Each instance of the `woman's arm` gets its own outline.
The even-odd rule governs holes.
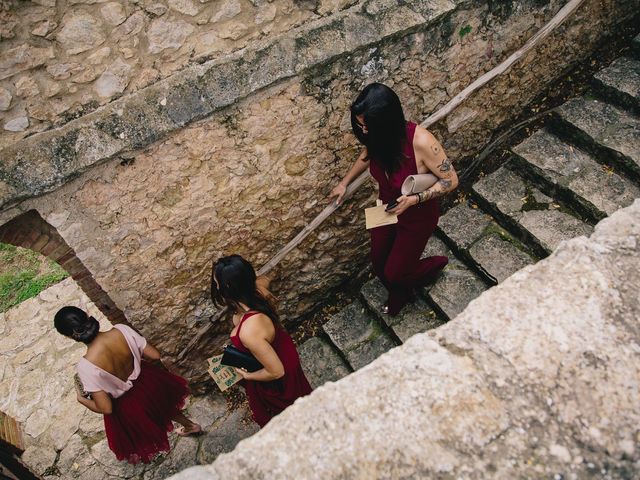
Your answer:
[[[417,158],[426,168],[430,172],[437,176],[439,179],[435,184],[424,192],[424,201],[434,198],[440,197],[454,190],[458,185],[458,177],[456,171],[441,145],[435,137],[425,129],[419,127],[416,131],[416,136],[414,140],[414,148]]]
[[[93,393],[92,391],[90,399],[83,397],[79,394],[77,395],[77,399],[79,403],[80,403],[90,410],[96,413],[105,414],[112,414],[112,403],[111,398],[106,392],[102,391],[98,391]]]
[[[263,366],[263,368],[255,372],[247,372],[240,369],[236,369],[242,377],[249,380],[262,381],[271,381],[281,378],[285,373],[284,366],[268,340],[271,321],[266,315],[258,314],[246,320],[240,333],[240,339],[243,343]]]
[[[153,346],[151,344],[147,343],[142,352],[143,357],[147,360],[152,361],[156,361],[160,360],[161,356],[160,352]]]
[[[416,157],[416,161],[424,166],[427,171],[436,175],[439,179],[434,185],[422,193],[423,201],[442,196],[456,188],[458,184],[458,178],[455,169],[448,159],[444,150],[437,140],[432,134],[422,127],[418,126],[415,132],[414,143],[413,147]],[[402,195],[397,199],[398,205],[389,212],[398,215],[402,214],[405,210],[419,203],[419,199],[418,195]]]
[[[340,205],[345,194],[347,186],[356,178],[368,168],[369,164],[367,148],[364,148],[358,158],[345,176],[341,181],[332,191],[329,196],[329,198],[336,197],[336,204]]]

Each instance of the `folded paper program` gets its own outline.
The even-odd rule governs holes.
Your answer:
[[[378,206],[365,209],[366,229],[370,229],[382,226],[387,225],[398,223],[398,216],[394,214],[385,211],[386,205],[378,205]]]

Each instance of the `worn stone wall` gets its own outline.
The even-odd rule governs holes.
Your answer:
[[[602,221],[590,238],[580,237],[563,243],[550,257],[520,271],[476,299],[458,317],[442,327],[414,337],[362,369],[335,383],[328,383],[298,401],[251,438],[242,441],[233,452],[220,456],[211,466],[191,468],[171,478],[192,480],[276,478],[287,479],[449,478],[462,479],[494,478],[635,479],[640,463],[638,441],[640,414],[640,333],[637,320],[640,315],[640,199],[631,206]]]
[[[0,4],[0,134],[0,148],[18,140],[26,135],[59,126],[120,96],[141,89],[190,65],[240,49],[267,37],[272,37],[304,23],[333,13],[354,4],[356,0],[323,0],[313,1],[279,0],[39,0],[32,1],[3,0]]]
[[[563,2],[530,0],[497,5],[493,2],[404,2],[400,9],[393,1],[368,2],[316,27],[303,42],[279,39],[278,53],[265,70],[261,55],[246,55],[236,62],[237,75],[225,83],[207,83],[214,71],[232,72],[226,63],[206,64],[192,75],[187,71],[114,103],[57,131],[35,135],[5,150],[4,192],[18,204],[0,212],[0,223],[33,208],[54,226],[127,318],[172,359],[212,314],[208,293],[211,259],[238,251],[260,266],[326,205],[326,195],[354,159],[357,151],[349,125],[347,107],[361,86],[375,79],[393,85],[403,100],[408,118],[420,120],[522,44],[557,11]],[[545,84],[586,55],[608,31],[635,11],[635,2],[588,0],[582,9],[512,72],[483,89],[437,128],[453,159],[486,143],[496,125],[514,116]],[[372,189],[364,189],[357,199],[344,207],[283,262],[275,285],[286,318],[294,318],[323,300],[329,291],[361,270],[366,263],[367,238],[360,209],[371,200]],[[190,378],[202,378],[201,359],[225,339],[228,326],[219,324],[180,367]],[[371,15],[382,23],[382,30],[370,30]],[[221,103],[200,105],[198,93]],[[357,39],[359,48],[352,50],[343,38]],[[37,197],[17,201],[16,191],[27,197],[50,191]],[[131,109],[141,109],[147,117],[131,115]],[[233,89],[233,82],[241,82],[243,88]]]

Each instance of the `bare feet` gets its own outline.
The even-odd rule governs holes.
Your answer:
[[[188,428],[188,429],[183,426],[176,428],[175,432],[180,436],[187,437],[185,436],[196,435],[202,433],[202,429],[200,425],[195,423],[193,423],[191,427]]]

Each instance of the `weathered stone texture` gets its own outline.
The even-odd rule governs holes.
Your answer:
[[[233,55],[187,69],[130,96],[126,88],[137,81],[135,70],[147,61],[148,27],[158,19],[187,22],[221,6],[216,2],[197,6],[201,11],[194,17],[172,9],[136,10],[110,33],[145,52],[121,61],[121,53],[110,37],[93,49],[54,62],[41,72],[71,81],[90,67],[100,74],[94,81],[78,84],[94,88],[110,66],[119,61],[133,66],[129,83],[113,74],[105,87],[125,97],[56,130],[34,135],[3,151],[1,194],[16,201],[21,196],[39,195],[67,182],[57,190],[0,213],[1,222],[34,207],[46,218],[66,218],[56,228],[131,322],[173,359],[213,312],[207,295],[211,260],[232,252],[242,253],[259,268],[325,205],[326,194],[357,154],[348,121],[348,105],[364,83],[377,79],[393,85],[403,100],[408,118],[420,120],[520,44],[557,10],[561,2],[553,1],[542,7],[525,2],[513,16],[488,7],[483,1],[457,4],[444,0],[406,2],[396,13],[394,1],[364,3],[302,27],[314,32],[314,38],[336,38],[336,44],[308,44],[295,30],[258,50],[247,49],[242,58]],[[470,99],[469,107],[481,113],[442,138],[453,158],[478,146],[496,124],[511,116],[549,80],[567,67],[567,60],[582,58],[614,18],[601,12],[614,10],[624,17],[628,7],[612,0],[605,2],[590,1],[556,33],[548,39],[538,55],[532,53],[525,64]],[[370,203],[371,189],[366,189],[283,261],[275,289],[279,291],[285,318],[296,317],[321,301],[327,292],[354,274],[364,265],[368,238],[363,228],[361,208]],[[229,327],[221,322],[182,366],[185,375],[204,377],[201,360],[225,338]],[[369,15],[399,15],[409,21],[409,33],[402,22],[374,22]],[[326,63],[311,64],[312,47],[321,50]],[[473,19],[472,33],[461,38],[458,28]],[[288,21],[297,22],[302,9],[285,11]],[[161,65],[179,64],[166,50]],[[149,67],[146,81],[166,74]],[[60,102],[71,102],[64,87],[57,95]],[[250,7],[243,2],[243,12],[223,22],[235,22]],[[390,26],[401,31],[381,41]],[[103,3],[90,13],[100,19]],[[195,29],[188,41],[200,42]],[[146,36],[137,46],[131,37]],[[584,21],[586,13],[599,20]]]
[[[0,130],[0,149],[27,134],[66,122],[65,113],[74,107],[109,102],[126,88],[130,92],[149,85],[144,80],[150,68],[159,68],[158,78],[168,76],[197,61],[224,55],[271,36],[288,31],[295,27],[349,7],[353,2],[335,2],[316,12],[314,3],[303,3],[292,0],[276,0],[262,6],[238,1],[208,2],[193,0],[171,0],[166,4],[161,2],[126,0],[119,2],[77,1],[64,3],[47,0],[28,2],[10,0],[3,5],[0,20],[0,37],[3,41],[0,51],[0,87],[12,91],[16,73],[25,72],[36,82],[56,81],[58,92],[43,102],[42,109],[52,112],[48,118],[32,117],[32,124],[19,136]],[[108,66],[123,59],[130,59],[132,83],[119,90],[102,90],[95,83]],[[71,62],[79,64],[85,79],[80,86],[68,78],[57,77],[46,70],[36,68]],[[88,74],[87,62],[106,45],[111,51],[97,65],[97,73]],[[27,108],[24,101],[17,98],[12,105],[12,112],[0,115],[0,124],[4,124],[16,109]]]
[[[613,62],[610,66],[594,75],[596,85],[610,98],[619,104],[624,107],[633,109],[640,112],[640,61],[631,58],[621,57]]]
[[[608,103],[595,99],[580,97],[563,104],[557,111],[558,128],[565,130],[567,134],[572,135],[580,145],[592,150],[604,160],[612,161],[627,169],[636,179],[640,179],[640,123],[640,119],[628,112],[615,107]]]
[[[562,244],[549,258],[525,269],[479,297],[469,309],[443,327],[415,337],[345,379],[326,386],[300,400],[230,454],[221,456],[210,466],[190,468],[172,479],[271,478],[480,478],[490,471],[493,478],[632,478],[637,471],[640,455],[635,445],[640,412],[640,398],[637,393],[640,376],[637,320],[640,310],[637,293],[640,288],[640,199],[599,224],[590,238],[581,237]],[[255,451],[278,451],[277,455],[255,455]]]
[[[526,140],[512,149],[524,162],[519,162],[525,169],[531,171],[536,177],[544,180],[573,203],[578,205],[592,218],[601,219],[622,207],[630,205],[634,199],[640,196],[640,190],[634,183],[610,168],[606,168],[585,152],[564,142],[546,130],[539,130]],[[605,170],[608,175],[602,175]],[[512,189],[511,183],[507,188]]]

